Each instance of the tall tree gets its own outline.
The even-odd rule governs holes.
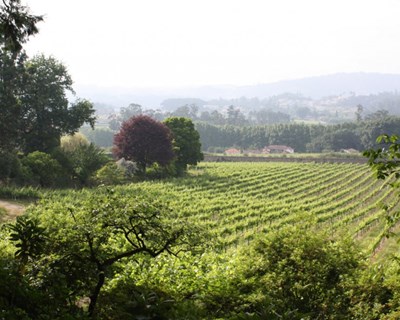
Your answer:
[[[22,45],[27,42],[28,38],[38,32],[36,24],[44,19],[40,16],[31,15],[27,7],[21,5],[20,0],[2,0],[0,7],[0,149],[5,150],[12,150],[18,143],[21,116],[22,109],[19,98],[21,94],[22,78],[24,71],[24,63],[27,57],[22,50]]]
[[[120,111],[120,120],[121,122],[129,120],[132,117],[137,116],[142,114],[143,112],[141,105],[133,103],[132,103],[127,106],[129,107],[122,107]]]
[[[246,124],[246,120],[244,115],[241,112],[239,108],[236,108],[232,105],[230,105],[227,110],[227,118],[226,120],[228,125],[235,125],[240,126]]]
[[[362,114],[364,110],[363,106],[360,104],[358,104],[357,107],[357,111],[355,113],[356,117],[356,121],[358,122],[362,121]]]
[[[2,0],[2,6],[0,3],[0,36],[1,50],[10,51],[16,54],[22,50],[22,45],[27,41],[29,37],[38,33],[37,23],[43,20],[43,16],[37,16],[30,14],[28,7],[22,5],[20,0]]]
[[[169,117],[164,122],[171,131],[172,132],[174,149],[175,150],[176,158],[175,164],[178,171],[185,171],[188,164],[195,165],[203,159],[203,155],[201,151],[201,146],[199,133],[197,132],[191,119],[182,117]]]
[[[197,119],[197,114],[199,110],[199,107],[195,104],[187,104],[178,108],[174,111],[173,110],[172,115],[178,117],[182,117],[189,118],[195,120]]]
[[[11,150],[19,144],[20,133],[22,114],[22,107],[20,102],[20,98],[22,94],[22,86],[24,70],[24,64],[26,57],[23,53],[14,59],[10,53],[0,49],[0,149],[7,150]]]
[[[129,120],[132,117],[137,116],[143,114],[143,111],[141,105],[133,103],[131,103],[126,107],[122,107],[120,110],[119,114],[112,114],[109,116],[110,122],[109,121],[109,126],[111,130],[117,131],[120,129],[122,122]]]
[[[30,60],[26,64],[26,70],[24,82],[24,91],[21,98],[23,110],[23,136],[24,144],[23,149],[28,152],[38,150],[47,152],[60,144],[60,139],[63,134],[74,134],[85,123],[89,123],[93,128],[95,121],[93,105],[89,101],[83,100],[79,100],[70,106],[67,97],[67,92],[74,93],[72,86],[72,80],[65,66],[54,58],[48,58],[43,55],[39,55]]]
[[[125,159],[137,162],[138,167],[144,175],[146,172],[146,167],[154,163],[158,163],[162,166],[166,166],[173,160],[174,156],[172,145],[171,133],[168,127],[164,124],[145,115],[141,115],[132,118],[122,124],[120,132],[115,135],[114,142],[114,154],[119,158],[124,157]]]

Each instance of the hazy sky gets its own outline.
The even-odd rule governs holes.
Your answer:
[[[32,13],[45,15],[45,21],[39,24],[40,33],[31,39],[27,47],[29,56],[40,52],[54,56],[67,65],[75,84],[130,87],[181,86],[219,84],[253,84],[342,72],[367,72],[400,73],[400,0],[112,0],[23,0],[31,9]]]

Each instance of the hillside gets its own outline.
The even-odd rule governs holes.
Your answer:
[[[226,99],[239,98],[243,96],[248,98],[255,97],[261,99],[288,92],[300,94],[306,97],[317,99],[322,97],[352,92],[356,95],[362,95],[377,94],[381,92],[391,92],[400,90],[400,74],[362,73],[339,73],[336,74],[305,78],[288,80],[271,83],[244,86],[214,85],[197,87],[143,88],[101,87],[86,85],[87,86],[76,85],[76,91],[79,96],[84,96],[92,101],[105,103],[117,107],[126,106],[131,103],[139,103],[145,107],[158,108],[164,100],[170,99],[193,98],[208,100],[221,98]]]
[[[3,275],[2,282],[7,284],[2,297],[17,296],[22,303],[18,310],[22,315],[26,308],[33,316],[25,319],[36,319],[36,310],[52,319],[67,319],[69,315],[85,315],[95,309],[96,319],[254,319],[358,319],[377,320],[376,315],[390,315],[384,319],[398,319],[398,264],[388,257],[398,249],[395,237],[386,239],[386,232],[394,230],[385,224],[386,215],[398,211],[397,196],[394,190],[376,179],[365,164],[267,163],[203,163],[181,178],[147,181],[105,188],[51,191],[36,205],[29,208],[28,220],[18,220],[11,236],[2,228]],[[25,261],[22,281],[15,281],[22,273],[5,268],[14,260],[15,244],[10,241],[21,228],[25,228],[24,221],[28,221],[28,228],[45,233],[46,238],[38,237],[44,244],[40,253]],[[4,319],[16,319],[21,317],[6,317],[17,309],[11,304]],[[58,309],[66,297],[77,302]],[[389,209],[383,210],[381,203],[387,204]]]
[[[362,246],[371,253],[383,239],[384,211],[379,208],[379,203],[384,202],[389,204],[397,200],[390,186],[382,187],[382,182],[375,179],[366,164],[264,163],[252,163],[240,162],[238,163],[204,163],[197,168],[193,176],[172,181],[136,184],[121,188],[128,192],[134,193],[138,189],[151,193],[153,192],[177,214],[175,218],[197,225],[203,226],[219,244],[223,250],[240,245],[247,244],[258,234],[267,233],[288,224],[303,224],[305,217],[333,233],[347,234],[358,238]]]
[[[330,75],[283,81],[267,84],[263,84],[252,86],[243,87],[239,88],[240,95],[247,96],[265,97],[275,95],[286,92],[297,93],[316,99],[328,96],[352,92],[358,95],[363,95],[376,94],[389,91],[390,92],[400,90],[400,75],[396,74],[364,73],[339,73]]]

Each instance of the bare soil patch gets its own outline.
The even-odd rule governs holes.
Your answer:
[[[5,217],[1,217],[0,220],[7,221],[16,219],[16,217],[21,215],[23,214],[25,210],[25,206],[24,205],[8,201],[2,200],[0,200],[0,207],[5,209],[7,212],[6,216]]]

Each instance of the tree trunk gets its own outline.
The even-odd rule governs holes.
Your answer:
[[[105,281],[105,276],[104,269],[102,266],[100,269],[99,267],[98,280],[97,284],[96,286],[90,297],[90,302],[88,310],[89,314],[89,317],[93,317],[98,297],[102,287]]]

